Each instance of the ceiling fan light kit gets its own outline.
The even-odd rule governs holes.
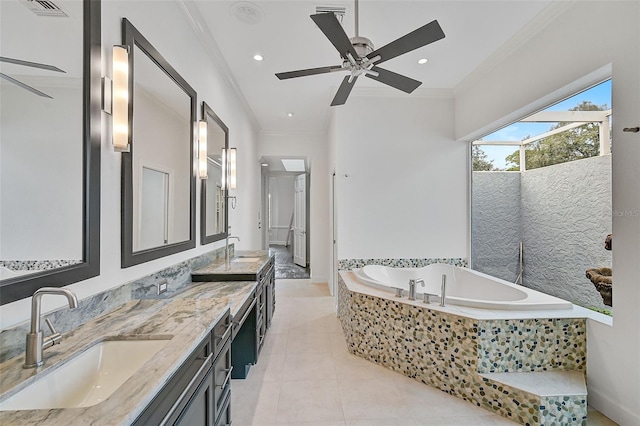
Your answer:
[[[422,84],[421,82],[379,67],[381,63],[444,38],[445,34],[436,20],[429,23],[399,38],[376,50],[372,42],[367,38],[358,35],[358,1],[355,0],[355,37],[349,38],[334,13],[320,13],[309,16],[316,24],[338,51],[342,59],[342,65],[321,67],[280,73],[275,74],[280,80],[347,70],[350,74],[344,78],[330,106],[343,105],[346,101],[358,77],[362,75],[407,93],[411,93]]]

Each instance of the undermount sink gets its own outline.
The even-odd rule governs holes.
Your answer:
[[[238,257],[234,259],[233,258],[232,262],[242,262],[251,263],[259,261],[261,259],[258,257]]]
[[[44,375],[15,395],[0,403],[0,411],[88,407],[98,404],[107,398],[127,380],[169,341],[169,337],[163,339],[147,340],[106,340],[99,342],[53,371]]]

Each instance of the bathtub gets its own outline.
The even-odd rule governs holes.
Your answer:
[[[442,281],[442,275],[446,275],[446,303],[477,308],[507,310],[550,310],[573,309],[572,303],[567,301],[466,268],[446,264],[437,263],[419,268],[396,268],[379,265],[368,265],[352,271],[357,279],[363,284],[395,293],[395,288],[402,288],[406,296],[408,292],[410,279],[422,279],[426,282],[424,287],[419,284],[416,287],[416,300],[422,300],[424,292],[439,295]]]

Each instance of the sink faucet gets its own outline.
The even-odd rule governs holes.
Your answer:
[[[421,283],[422,287],[424,287],[425,283],[423,279],[410,279],[409,282],[409,294],[408,299],[411,300],[416,300],[416,284]]]
[[[49,319],[44,319],[53,334],[45,338],[41,326],[41,299],[44,294],[55,295],[62,295],[67,297],[70,309],[75,309],[78,305],[78,301],[76,295],[69,290],[60,288],[50,287],[42,287],[33,294],[31,310],[31,328],[26,337],[25,362],[22,368],[32,368],[41,366],[43,363],[43,351],[48,348],[54,345],[61,340],[62,335],[56,331]]]
[[[239,237],[235,236],[230,236],[228,230],[225,245],[225,267],[228,269],[230,265],[229,244],[229,240],[232,239],[236,239],[239,243],[240,241]]]

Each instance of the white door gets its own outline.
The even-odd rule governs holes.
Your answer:
[[[294,210],[294,242],[293,246],[294,250],[294,263],[305,268],[307,265],[307,259],[306,255],[307,251],[306,242],[306,175],[302,174],[295,177]]]
[[[139,224],[140,236],[137,247],[134,243],[134,250],[143,250],[155,247],[159,247],[168,243],[168,220],[169,174],[164,172],[145,167],[142,167],[142,181],[140,222]]]

